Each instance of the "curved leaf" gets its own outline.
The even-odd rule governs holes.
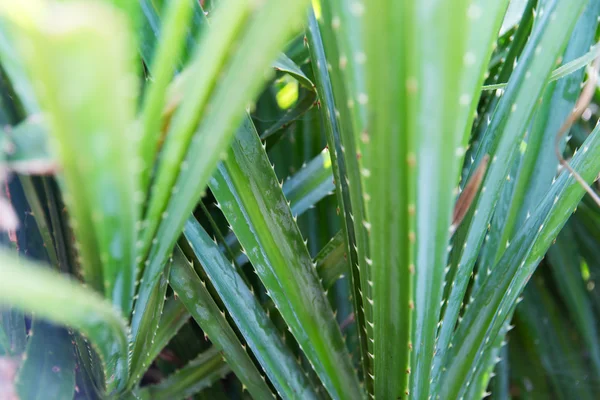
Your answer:
[[[41,122],[41,118],[37,117],[31,117],[13,128],[5,129],[4,132],[0,132],[0,143],[4,141],[2,148],[8,149],[5,162],[7,167],[12,170],[23,174],[40,175],[50,174],[56,172],[58,166],[53,158],[50,154],[47,131]]]
[[[45,322],[35,319],[31,329],[26,355],[18,373],[16,384],[19,400],[36,400],[41,398],[64,399],[72,398],[75,392],[75,364],[74,351],[70,336],[65,328],[53,326]]]
[[[275,71],[288,74],[298,81],[299,84],[306,89],[302,94],[293,107],[287,110],[282,117],[278,119],[275,123],[260,134],[261,140],[267,141],[267,148],[271,147],[276,143],[278,139],[276,134],[293,122],[299,118],[313,106],[317,98],[317,94],[313,83],[295,63],[283,53],[273,64]]]
[[[108,391],[123,388],[127,377],[127,361],[128,347],[127,342],[128,328],[122,316],[108,303],[97,294],[47,268],[41,267],[31,262],[19,259],[3,250],[0,250],[0,303],[9,304],[24,311],[35,313],[36,316],[77,329],[89,338],[101,356],[106,373]]]
[[[94,2],[42,2],[28,0],[15,7],[3,5],[0,9],[0,13],[11,21],[16,32],[15,41],[19,47],[33,78],[34,87],[48,115],[53,147],[62,168],[61,181],[73,228],[77,235],[84,274],[89,284],[100,291],[127,315],[132,308],[135,276],[135,225],[137,220],[139,195],[136,184],[135,155],[132,126],[136,103],[134,49],[130,27],[124,15],[108,5]],[[112,40],[116,34],[121,40]]]

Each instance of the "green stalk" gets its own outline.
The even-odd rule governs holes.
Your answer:
[[[374,353],[375,397],[394,398],[402,397],[427,398],[436,394],[431,389],[431,372],[436,351],[436,337],[447,255],[447,243],[454,228],[450,226],[460,163],[464,153],[465,133],[469,127],[483,75],[483,69],[489,57],[503,3],[496,4],[487,15],[481,2],[453,1],[423,2],[419,1],[399,2],[381,0],[365,4],[364,16],[367,84],[367,91],[358,97],[358,102],[366,105],[369,117],[368,130],[356,132],[367,208],[366,218],[361,222],[369,232],[373,293]],[[485,15],[491,19],[480,26],[478,19]],[[425,33],[421,26],[429,26]]]
[[[346,2],[333,1],[321,3],[321,17],[318,25],[314,17],[309,18],[309,39],[315,76],[320,77],[321,100],[326,108],[326,131],[329,148],[334,149],[336,171],[335,177],[341,214],[344,218],[342,228],[346,228],[347,248],[351,269],[350,280],[359,338],[361,362],[367,391],[372,394],[373,390],[373,329],[372,282],[368,240],[368,232],[362,222],[365,218],[365,201],[363,197],[363,186],[360,176],[360,153],[357,149],[356,141],[360,133],[364,131],[366,122],[366,104],[359,100],[359,95],[364,96],[365,90],[363,33],[361,16],[364,12],[364,3],[360,1],[351,2],[352,12],[347,8],[351,5]]]

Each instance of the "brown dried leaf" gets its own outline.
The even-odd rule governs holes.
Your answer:
[[[486,172],[489,161],[489,156],[487,153],[481,161],[475,173],[471,178],[463,190],[455,205],[451,229],[453,233],[467,213],[478,191]]]

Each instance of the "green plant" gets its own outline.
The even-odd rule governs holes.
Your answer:
[[[8,0],[0,2],[0,117],[6,127],[0,135],[0,227],[8,249],[0,249],[0,393],[9,398],[120,398],[125,399],[252,398],[425,399],[482,398],[489,389],[495,398],[593,398],[590,382],[600,382],[599,298],[595,290],[600,211],[568,169],[557,170],[556,145],[569,160],[569,166],[591,185],[600,170],[600,133],[587,122],[596,115],[596,100],[569,132],[569,141],[555,139],[565,120],[573,122],[586,66],[598,56],[595,40],[600,4],[598,0],[528,0],[516,25],[501,28],[509,0],[398,1],[382,0],[224,0],[220,1],[162,0]],[[589,371],[584,383],[557,378],[554,369],[566,358],[573,375]],[[587,69],[594,96],[596,68]]]

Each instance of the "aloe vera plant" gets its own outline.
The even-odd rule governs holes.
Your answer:
[[[595,200],[600,163],[600,127],[597,95],[599,0],[312,0],[25,0],[0,2],[0,348],[0,397],[10,399],[201,399],[205,398],[364,399],[592,398],[600,382],[599,297],[600,205]]]

